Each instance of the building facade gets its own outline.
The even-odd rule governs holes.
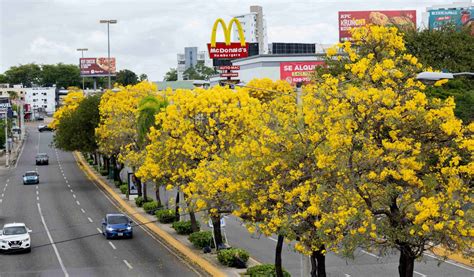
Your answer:
[[[184,72],[189,68],[196,65],[200,62],[204,63],[204,65],[208,66],[212,66],[212,61],[208,57],[207,51],[199,51],[198,47],[184,47],[184,53],[177,54],[177,77],[179,81],[184,80],[185,76],[184,77]]]
[[[264,54],[268,53],[268,45],[267,30],[266,21],[263,15],[263,10],[261,6],[250,6],[250,13],[245,14],[234,17],[238,19],[242,26],[246,42],[251,43],[258,43],[259,47],[259,54]],[[237,28],[233,27],[233,41],[239,41],[240,37]]]
[[[51,116],[56,110],[57,91],[56,87],[33,87],[31,88],[25,88],[26,94],[25,100],[25,104],[30,105],[33,113],[33,118],[39,115],[43,115],[45,114]]]

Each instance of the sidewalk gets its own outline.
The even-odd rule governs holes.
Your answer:
[[[143,209],[136,206],[134,198],[127,200],[125,195],[121,194],[120,190],[116,188],[113,182],[105,177],[98,174],[85,160],[80,153],[75,152],[74,155],[79,166],[83,170],[87,177],[93,181],[107,194],[112,197],[115,203],[124,211],[133,217],[139,224],[146,225],[147,229],[156,235],[168,245],[176,251],[173,251],[188,261],[197,265],[209,274],[213,276],[239,276],[247,270],[227,267],[220,264],[215,253],[208,254],[204,254],[200,249],[196,249],[189,241],[186,236],[177,234],[170,224],[163,224],[156,221],[156,217],[145,213]],[[147,196],[155,198],[154,188],[151,188]],[[248,260],[248,268],[257,264],[253,260]],[[200,219],[202,228],[205,223]]]
[[[15,141],[13,143],[13,149],[10,151],[9,156],[9,165],[10,167],[14,166],[19,155],[23,144],[26,139],[26,136],[22,142],[21,140]],[[0,168],[5,169],[6,156],[4,151],[3,150],[1,154],[0,152]]]

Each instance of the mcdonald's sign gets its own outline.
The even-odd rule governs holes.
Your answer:
[[[244,33],[241,25],[239,21],[235,18],[231,19],[228,26],[223,19],[219,18],[214,23],[211,35],[211,43],[208,44],[209,55],[211,59],[234,59],[248,57],[248,45],[245,41]],[[240,42],[231,42],[231,37],[232,29],[234,25],[236,26],[240,37]],[[225,42],[216,42],[216,35],[217,29],[220,24],[224,34]]]

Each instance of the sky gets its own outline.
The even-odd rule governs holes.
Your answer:
[[[75,50],[79,48],[89,48],[84,57],[107,57],[107,26],[99,23],[99,19],[117,19],[118,23],[110,26],[111,56],[117,59],[117,70],[130,69],[139,75],[143,73],[147,74],[150,81],[160,81],[169,69],[177,67],[177,53],[184,53],[184,47],[197,46],[203,51],[210,40],[212,25],[217,18],[223,18],[227,23],[233,16],[248,13],[250,5],[261,5],[267,24],[268,42],[297,42],[331,44],[338,41],[338,11],[365,10],[385,10],[416,9],[418,21],[421,21],[421,13],[429,6],[454,2],[454,0],[445,1],[433,0],[348,0],[344,1],[296,0],[292,1],[270,0],[265,1],[229,0],[187,0],[41,0],[0,0],[0,73],[15,65],[30,63],[45,64],[65,63],[70,64],[78,64],[81,53]]]

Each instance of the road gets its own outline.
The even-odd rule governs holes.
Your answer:
[[[115,276],[202,276],[203,274],[193,268],[185,261],[173,253],[156,238],[140,227],[134,227],[134,238],[127,240],[106,240],[100,233],[101,221],[105,214],[120,211],[111,200],[88,179],[78,167],[72,154],[55,149],[50,146],[53,134],[49,132],[39,133],[35,125],[28,125],[28,136],[22,153],[18,160],[17,166],[7,171],[0,171],[0,226],[12,222],[24,222],[32,231],[32,252],[28,254],[0,254],[0,276]],[[40,177],[40,185],[22,185],[22,176],[25,171],[38,169]],[[40,152],[48,153],[50,163],[46,166],[35,166],[35,155]]]

